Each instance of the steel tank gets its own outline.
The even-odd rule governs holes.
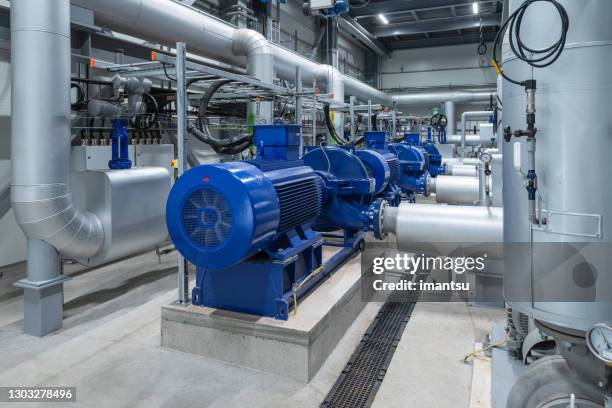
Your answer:
[[[522,171],[526,173],[527,149],[525,138],[514,138],[509,142],[503,141],[503,166],[504,240],[506,247],[523,248],[526,257],[505,256],[504,294],[514,309],[531,315],[544,325],[566,333],[579,334],[600,321],[612,321],[612,304],[608,303],[612,272],[602,249],[611,244],[612,236],[612,169],[608,164],[612,155],[612,121],[610,67],[612,63],[612,26],[609,22],[612,11],[612,0],[558,0],[568,11],[570,22],[565,49],[559,59],[549,67],[536,69],[517,59],[509,48],[506,32],[502,55],[504,72],[516,80],[537,79],[536,124],[537,129],[536,170],[538,177],[538,195],[536,203],[540,220],[546,220],[546,225],[531,225],[528,219],[527,194],[522,176],[514,168],[514,144],[519,142]],[[551,5],[542,2],[532,4],[524,17],[521,32],[523,42],[533,48],[544,48],[559,39],[560,27],[559,16]],[[503,80],[503,127],[526,129],[525,113],[526,99],[524,88]],[[524,0],[510,0],[511,14]],[[551,255],[551,248],[556,248],[558,253]],[[567,294],[573,293],[580,302]]]

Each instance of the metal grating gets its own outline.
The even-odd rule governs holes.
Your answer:
[[[202,248],[207,249],[213,248],[219,246],[225,242],[230,235],[232,228],[231,224],[232,212],[225,198],[212,188],[202,188],[192,193],[184,202],[181,211],[181,223],[186,234],[192,242]]]
[[[411,291],[395,291],[387,300],[369,327],[343,371],[321,405],[322,408],[363,408],[371,406],[375,396],[382,382],[405,327],[418,300],[419,293]],[[416,274],[416,281],[422,278],[426,275]]]
[[[389,159],[387,162],[390,169],[390,181],[395,182],[400,179],[400,167],[399,160],[396,158],[392,158],[394,159]]]
[[[311,221],[319,215],[321,211],[322,195],[322,188],[319,176],[305,179],[274,185],[279,199],[280,207],[280,218],[278,231],[283,232],[302,224]]]

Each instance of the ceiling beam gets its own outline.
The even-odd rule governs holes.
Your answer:
[[[386,47],[381,43],[364,28],[349,16],[342,16],[337,19],[339,27],[356,38],[366,46],[377,54],[388,58],[390,55]]]
[[[382,26],[378,26],[370,29],[371,34],[377,38],[394,36],[409,35],[438,32],[444,31],[459,30],[479,27],[480,23],[483,27],[490,26],[495,26],[500,24],[501,14],[491,14],[482,16],[475,15],[461,17],[424,20],[413,22],[389,24]],[[482,17],[482,23],[480,20]]]
[[[392,51],[404,49],[431,47],[453,45],[468,44],[473,43],[475,44],[480,42],[480,33],[475,33],[473,34],[468,34],[444,37],[416,39],[409,40],[391,41],[385,42],[387,48]],[[496,33],[494,32],[483,33],[484,41],[488,43],[494,40]]]
[[[434,10],[447,9],[456,10],[456,7],[465,6],[471,6],[474,0],[379,0],[370,2],[367,7],[351,9],[351,15],[358,20],[366,18],[374,18],[380,13],[392,15],[397,14],[429,11]],[[480,5],[489,4],[497,4],[503,0],[479,0]]]

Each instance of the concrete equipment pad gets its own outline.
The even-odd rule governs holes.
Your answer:
[[[360,255],[351,259],[307,297],[298,303],[297,313],[291,312],[287,321],[191,305],[183,306],[174,304],[163,306],[161,313],[161,341],[163,346],[177,350],[200,355],[308,383],[317,372],[366,304],[361,300],[360,281]],[[324,248],[324,258],[328,258],[337,250]]]

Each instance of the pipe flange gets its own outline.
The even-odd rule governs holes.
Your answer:
[[[383,199],[377,199],[372,205],[372,216],[373,232],[376,239],[381,240],[386,239],[387,233],[383,232],[383,223],[384,213],[385,209],[388,205],[387,201]]]

